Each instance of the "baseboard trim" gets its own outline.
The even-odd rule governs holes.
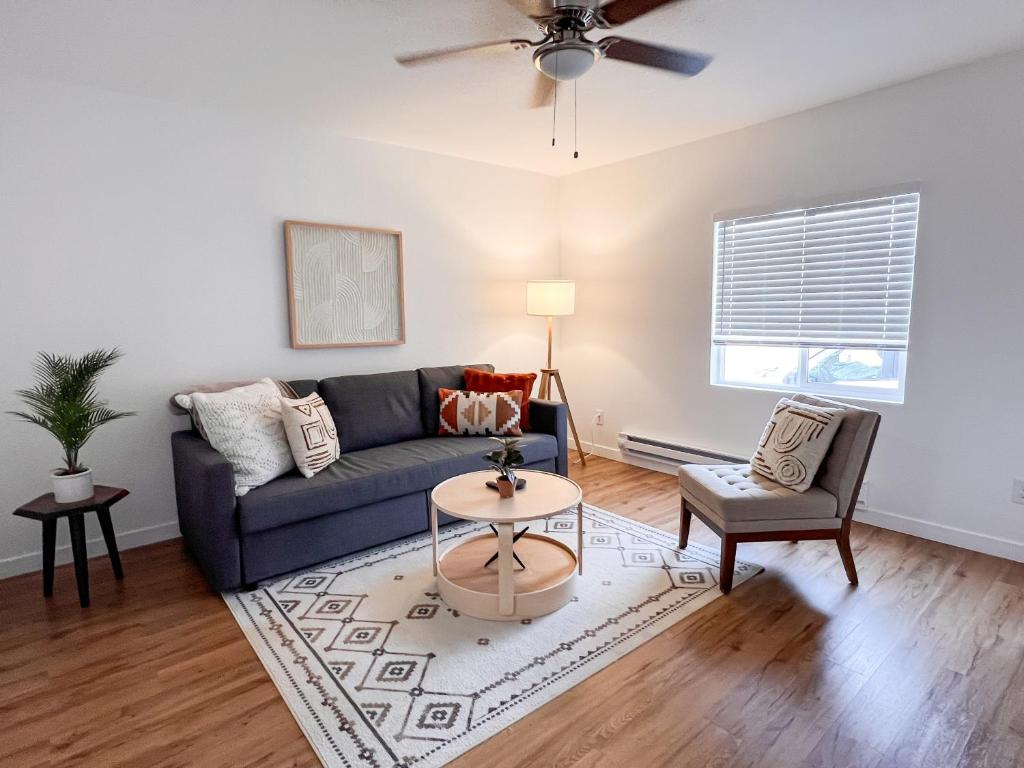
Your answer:
[[[1019,562],[1024,562],[1024,542],[992,536],[955,527],[875,509],[858,508],[854,514],[854,521],[897,532]],[[584,449],[593,455],[667,474],[675,474],[674,468],[668,464],[623,454],[618,448],[583,442]]]
[[[875,509],[862,509],[855,510],[854,521],[966,549],[1019,562],[1024,562],[1024,542],[992,536],[955,527]]]
[[[127,531],[117,531],[118,549],[121,551],[169,539],[180,537],[177,520]],[[42,553],[40,549],[31,552],[0,559],[0,579],[42,570]],[[102,536],[87,540],[88,557],[106,556],[106,547]],[[72,562],[73,558],[70,545],[57,546],[55,553],[55,563],[59,565]]]

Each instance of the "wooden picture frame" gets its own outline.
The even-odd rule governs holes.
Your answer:
[[[295,349],[357,347],[398,345],[406,342],[402,232],[394,230],[289,220],[284,222],[291,345]]]

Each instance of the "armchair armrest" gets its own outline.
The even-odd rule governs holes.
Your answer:
[[[567,440],[568,436],[567,421],[568,408],[564,403],[539,399],[531,397],[529,411],[531,432],[550,434],[556,438],[558,449],[556,460],[556,472],[564,476],[568,476],[568,457]]]
[[[189,552],[195,559],[211,587],[218,591],[240,587],[243,582],[233,469],[230,463],[193,431],[181,431],[172,434],[172,450],[176,499],[180,528]]]

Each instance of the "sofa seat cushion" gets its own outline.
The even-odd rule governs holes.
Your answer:
[[[308,480],[295,471],[252,491],[237,500],[242,533],[261,531],[417,492],[427,491],[442,481],[459,474],[487,468],[483,455],[494,449],[495,441],[484,437],[434,437],[413,440],[342,454],[340,458]],[[531,433],[519,439],[526,465],[554,459],[558,451],[557,440],[551,435]]]
[[[698,502],[726,521],[745,521],[836,518],[837,514],[837,503],[835,496],[816,485],[801,493],[786,487],[753,471],[749,464],[735,465],[707,465],[689,464],[679,468],[680,491],[684,497]]]

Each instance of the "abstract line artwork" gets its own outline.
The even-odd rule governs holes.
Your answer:
[[[402,251],[402,235],[396,231],[294,221],[287,221],[285,229],[292,348],[305,348],[391,345],[405,343]]]

